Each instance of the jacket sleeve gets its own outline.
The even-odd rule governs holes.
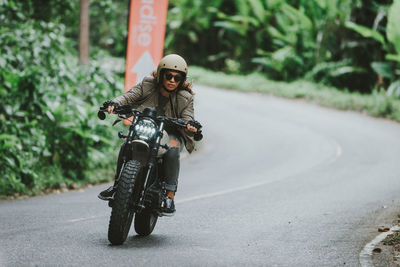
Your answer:
[[[193,96],[191,96],[187,101],[185,106],[182,110],[180,115],[182,119],[186,122],[188,122],[190,120],[194,120],[194,109],[193,100]]]
[[[120,105],[126,105],[135,103],[138,100],[143,97],[143,81],[140,83],[139,83],[128,91],[123,94],[124,95],[119,96],[112,100],[114,102],[119,104]]]
[[[193,103],[194,101],[194,97],[191,95],[185,98],[186,102],[184,106],[181,111],[180,116],[186,123],[191,120],[194,120],[194,107]],[[193,138],[194,134],[194,133],[191,132],[184,129],[181,129],[181,133],[185,135],[189,138]]]

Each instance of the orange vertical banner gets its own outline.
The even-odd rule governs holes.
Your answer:
[[[144,77],[149,75],[156,67],[163,55],[163,49],[165,34],[166,23],[168,4],[168,0],[131,0],[130,7],[130,11],[128,31],[128,39],[125,78],[125,92],[132,88],[136,83],[141,82]]]

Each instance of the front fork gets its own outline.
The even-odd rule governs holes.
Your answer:
[[[164,122],[161,122],[159,126],[158,133],[155,143],[150,153],[148,165],[148,169],[147,169],[143,184],[144,187],[139,190],[135,191],[140,193],[139,200],[137,203],[137,211],[139,212],[146,208],[146,207],[145,203],[147,190],[151,185],[150,183],[151,179],[150,179],[153,171],[157,164],[156,160],[161,140],[163,136]],[[167,149],[169,148],[167,147],[163,147]],[[133,198],[136,199],[138,198]]]

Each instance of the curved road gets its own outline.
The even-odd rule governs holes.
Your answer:
[[[108,245],[107,232],[110,209],[95,196],[104,186],[98,186],[85,190],[15,201],[0,201],[0,266],[345,266],[358,266],[360,250],[377,234],[376,229],[399,211],[400,191],[400,124],[368,117],[357,113],[332,110],[299,101],[281,99],[258,94],[248,94],[197,86],[196,105],[197,119],[203,123],[205,139],[198,151],[182,160],[179,190],[176,198],[177,214],[171,218],[160,218],[153,234],[145,238],[137,237],[132,228],[125,245],[117,247]]]

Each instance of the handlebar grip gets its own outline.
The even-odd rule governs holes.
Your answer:
[[[106,117],[105,111],[106,111],[108,106],[113,102],[109,101],[106,101],[102,104],[104,105],[100,107],[98,112],[97,115],[100,120],[104,120]]]
[[[202,131],[199,131],[194,134],[194,139],[195,141],[199,141],[203,139]]]
[[[105,112],[100,109],[97,114],[97,115],[100,120],[104,120],[106,117],[106,116]]]

